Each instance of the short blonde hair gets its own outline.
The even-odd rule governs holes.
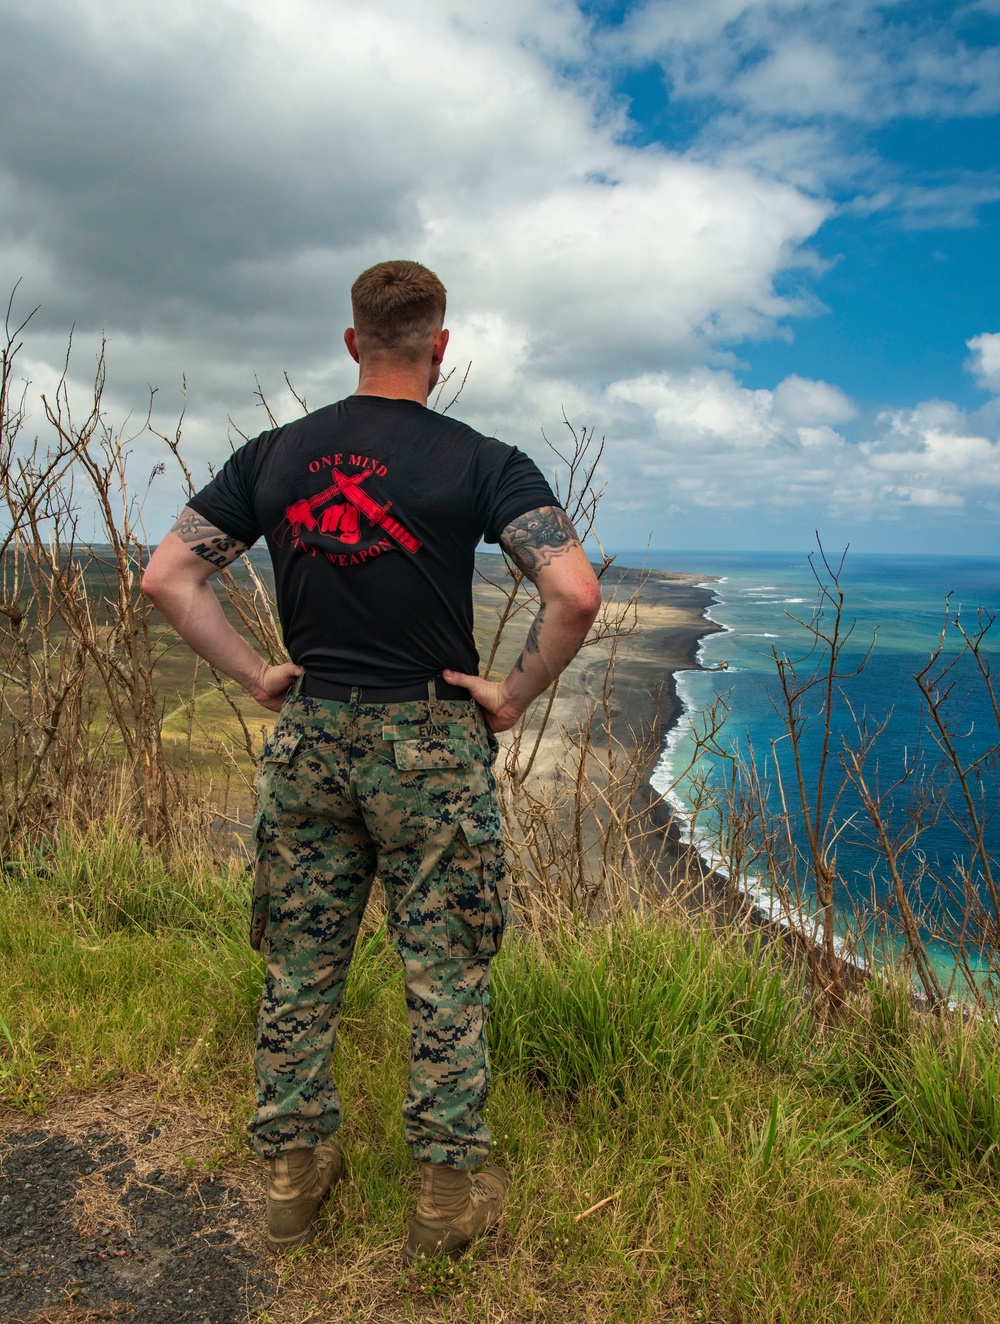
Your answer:
[[[353,284],[351,294],[355,331],[362,349],[386,350],[404,358],[419,358],[426,350],[428,338],[442,325],[446,309],[446,290],[437,275],[417,262],[406,260],[393,260],[379,263],[364,271]]]

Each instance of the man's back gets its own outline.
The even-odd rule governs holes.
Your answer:
[[[287,648],[293,660],[321,681],[391,687],[412,685],[450,666],[475,674],[479,663],[474,644],[471,589],[476,545],[483,538],[495,544],[509,522],[527,510],[554,504],[555,498],[533,464],[520,452],[411,401],[354,395],[250,441],[231,458],[213,482],[189,502],[192,509],[248,546],[264,536],[274,564],[278,607]]]

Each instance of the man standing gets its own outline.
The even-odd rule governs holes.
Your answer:
[[[492,1142],[480,1115],[489,1084],[485,1040],[490,961],[499,949],[505,922],[506,879],[493,765],[497,732],[510,728],[576,654],[600,606],[600,587],[574,530],[538,469],[524,454],[426,408],[447,346],[444,287],[434,274],[415,262],[392,261],[368,269],[352,287],[354,322],[344,341],[361,368],[356,394],[246,443],[188,506],[148,562],[143,588],[193,650],[280,717],[262,755],[251,940],[268,958],[255,1053],[257,1108],[249,1124],[249,1144],[269,1163],[268,1242],[279,1251],[311,1241],[323,1201],[344,1171],[337,1131],[342,1113],[330,1066],[345,979],[375,873],[387,892],[389,932],[403,962],[411,1040],[409,1086],[403,1107],[406,1136],[420,1168],[420,1194],[403,1253],[407,1263],[422,1253],[455,1253],[497,1222],[508,1178],[500,1167],[483,1167]],[[540,605],[514,669],[501,683],[480,678],[473,634],[472,583],[476,545],[483,538],[500,544],[539,589]],[[208,579],[263,536],[273,560],[279,616],[291,663],[270,667],[228,622]]]

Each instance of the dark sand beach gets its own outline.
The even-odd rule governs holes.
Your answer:
[[[694,905],[720,908],[727,916],[746,915],[747,903],[723,876],[710,871],[693,848],[684,843],[668,804],[649,783],[669,732],[683,712],[675,678],[678,671],[699,669],[698,641],[724,628],[706,616],[715,599],[707,576],[667,571],[646,571],[611,566],[601,583],[611,616],[621,609],[620,631],[613,648],[610,639],[584,648],[560,679],[550,718],[531,764],[531,779],[558,783],[570,779],[567,736],[585,724],[593,712],[603,724],[603,699],[613,653],[610,699],[611,730],[622,750],[640,757],[641,791],[634,808],[646,814],[646,826],[655,828],[660,889],[667,890],[683,875]],[[516,656],[529,622],[527,614],[511,622],[494,662],[493,674],[503,674]],[[477,589],[477,625],[490,619],[486,607],[500,603],[500,594],[484,584]],[[495,584],[504,582],[501,558],[490,558],[486,571]],[[521,747],[532,749],[531,733],[545,707],[540,702]],[[485,664],[489,651],[479,641]]]
[[[621,613],[614,650],[613,703],[615,735],[628,744],[641,731],[653,744],[651,767],[655,764],[665,736],[681,713],[674,676],[677,671],[698,668],[698,640],[723,628],[705,616],[715,597],[705,583],[709,577],[677,572],[639,570],[612,566],[601,581],[608,617]],[[560,678],[548,732],[534,770],[543,777],[558,766],[561,741],[556,728],[576,725],[603,695],[612,649],[610,639],[584,647]],[[503,606],[503,589],[510,581],[500,556],[481,556],[478,560],[483,577],[476,585],[476,633],[484,670],[490,655],[495,614]],[[509,670],[523,643],[531,617],[529,608],[510,618],[490,672],[497,677]]]

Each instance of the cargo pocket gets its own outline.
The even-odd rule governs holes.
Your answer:
[[[268,950],[267,935],[270,913],[270,864],[268,842],[265,833],[263,819],[259,816],[255,825],[255,837],[256,859],[251,906],[249,941],[252,949],[266,954]]]
[[[258,764],[255,786],[258,798],[258,813],[262,816],[270,813],[272,817],[277,815],[277,797],[282,782],[302,741],[302,732],[284,726],[279,722],[265,742]]]
[[[502,835],[498,816],[476,816],[462,818],[457,834],[453,861],[453,885],[446,916],[446,936],[449,959],[489,959],[500,951],[507,918],[507,874]]]
[[[284,859],[290,853],[287,846],[278,839],[277,823],[281,808],[282,782],[302,741],[302,732],[279,722],[263,746],[256,785],[259,811],[254,829],[256,859],[252,897],[249,941],[252,948],[265,954],[269,949],[267,933],[270,915],[272,883],[272,856],[276,849]]]

